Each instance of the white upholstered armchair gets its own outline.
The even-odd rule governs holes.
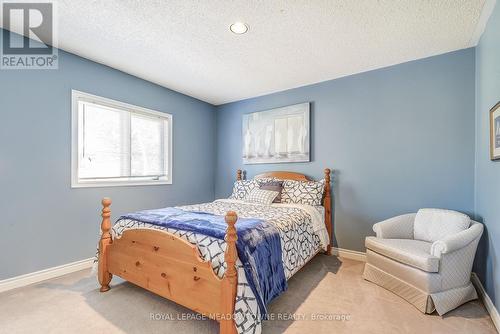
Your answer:
[[[471,272],[477,246],[483,231],[483,225],[458,212],[438,209],[422,209],[417,213],[402,215],[377,223],[372,227],[377,237],[367,237],[365,243],[367,250],[367,260],[363,275],[365,279],[373,282],[395,293],[405,299],[422,312],[431,313],[435,310],[442,315],[466,302],[477,298],[476,292],[470,280]]]

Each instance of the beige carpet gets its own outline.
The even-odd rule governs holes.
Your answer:
[[[363,263],[350,260],[318,255],[289,281],[289,290],[270,305],[270,310],[276,319],[264,322],[263,333],[309,333],[313,334],[326,333],[417,333],[421,334],[436,333],[496,333],[493,324],[484,307],[479,301],[470,302],[440,318],[437,314],[424,315],[395,295],[361,278]],[[218,333],[218,324],[210,320],[182,320],[195,315],[186,309],[133,285],[114,278],[112,289],[106,293],[99,293],[96,279],[86,270],[32,286],[11,291],[0,294],[0,333],[184,333],[201,334]],[[164,318],[152,321],[151,317]],[[322,320],[311,320],[322,316]],[[289,318],[295,315],[295,321]]]

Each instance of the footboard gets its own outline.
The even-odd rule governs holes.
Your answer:
[[[102,232],[99,255],[99,281],[103,292],[108,290],[112,275],[116,275],[143,288],[220,322],[220,333],[227,334],[236,333],[233,317],[237,283],[236,261],[237,257],[236,244],[237,237],[235,225],[238,216],[233,212],[228,212],[225,218],[228,225],[226,236],[227,248],[225,254],[225,260],[227,267],[224,278],[220,279],[213,271],[211,263],[200,258],[198,250],[196,246],[174,235],[161,231],[145,229],[137,229],[125,231],[119,239],[112,240],[110,233],[110,199],[103,199],[103,221],[101,226]]]

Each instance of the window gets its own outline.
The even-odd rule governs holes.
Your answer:
[[[172,184],[172,115],[147,109],[76,91],[72,91],[72,187],[87,187],[160,184]]]

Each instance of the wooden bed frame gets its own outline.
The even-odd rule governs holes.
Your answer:
[[[220,334],[236,334],[236,329],[233,318],[237,285],[237,271],[235,265],[238,257],[236,247],[237,235],[235,225],[238,215],[232,211],[227,212],[225,219],[228,226],[225,238],[227,246],[224,258],[227,266],[224,278],[220,279],[214,272],[209,261],[204,261],[200,256],[196,246],[172,234],[166,232],[147,229],[134,229],[125,231],[121,238],[113,240],[110,233],[111,225],[110,198],[103,198],[102,203],[102,211],[101,236],[99,244],[98,271],[98,279],[101,286],[100,291],[105,292],[110,289],[110,283],[113,275],[117,276],[219,322],[220,326]],[[324,169],[325,187],[323,199],[323,205],[325,209],[325,223],[330,239],[332,230],[331,219],[330,170]],[[273,177],[286,180],[298,180],[303,181],[310,180],[305,175],[293,172],[282,172],[278,171],[259,174],[254,178]],[[237,180],[242,180],[242,170],[237,170]],[[325,254],[331,255],[331,241]]]

